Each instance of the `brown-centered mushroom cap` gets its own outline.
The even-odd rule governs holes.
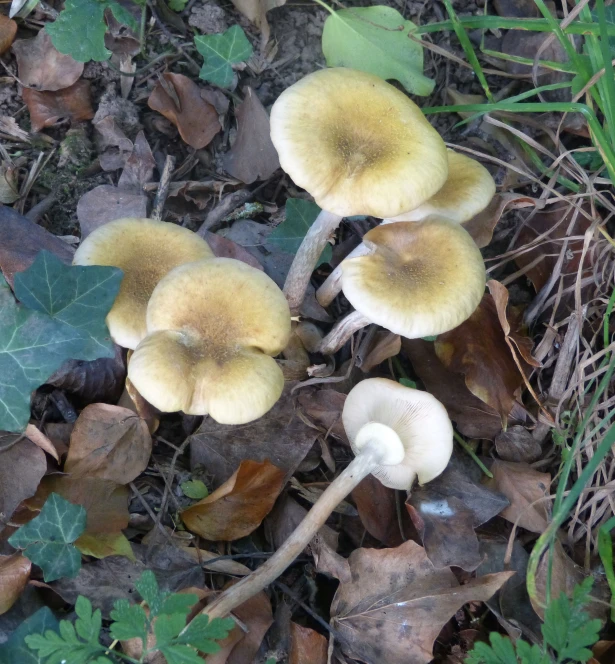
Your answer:
[[[276,101],[271,110],[271,137],[283,168],[297,185],[307,190],[322,209],[340,216],[364,214],[383,218],[395,216],[418,206],[437,192],[443,185],[447,177],[448,163],[444,142],[417,106],[404,94],[380,78],[364,72],[343,68],[329,68],[310,74],[285,90]]]
[[[146,334],[146,311],[148,302],[157,283],[168,273],[177,266],[200,259],[213,257],[213,253],[206,242],[192,231],[170,223],[150,219],[134,218],[123,218],[103,225],[87,236],[75,253],[73,263],[77,265],[99,265],[114,266],[123,270],[124,274],[118,295],[107,317],[107,324],[112,337],[116,343],[125,348],[134,349]]]
[[[214,258],[178,267],[162,279],[152,294],[147,310],[147,335],[134,352],[128,367],[129,378],[143,397],[158,409],[165,412],[182,411],[188,414],[209,415],[218,422],[226,424],[240,424],[254,420],[266,413],[280,397],[284,382],[283,374],[273,358],[285,348],[290,336],[290,314],[287,302],[277,285],[262,272],[234,259]]]
[[[344,294],[357,311],[371,321],[407,338],[416,338],[439,334],[457,327],[473,313],[483,296],[486,277],[482,256],[472,238],[459,224],[443,218],[430,217],[421,222],[399,222],[373,228],[362,240],[372,253],[343,261],[342,287]]]

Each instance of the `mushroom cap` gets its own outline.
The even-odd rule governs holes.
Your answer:
[[[205,258],[213,257],[213,253],[206,242],[192,231],[170,223],[145,218],[123,218],[108,223],[98,228],[85,238],[75,253],[73,263],[77,265],[98,265],[113,266],[123,269],[124,275],[118,295],[106,319],[111,336],[118,345],[133,350],[146,335],[146,310],[149,299],[156,285],[166,274],[179,265]]]
[[[137,347],[129,363],[128,375],[135,387],[146,400],[163,412],[183,411],[188,414],[203,415],[208,414],[216,421],[225,424],[242,424],[258,418],[268,411],[280,397],[284,382],[283,374],[272,356],[279,354],[288,343],[291,328],[290,311],[284,295],[274,282],[262,272],[235,259],[215,258],[179,266],[163,278],[153,291],[147,310],[147,336]]]
[[[469,220],[488,206],[496,191],[495,183],[489,171],[479,162],[464,155],[448,149],[448,177],[441,189],[425,202],[414,209],[394,217],[389,221],[419,221],[431,215],[436,215],[448,218],[458,223],[463,223]]]
[[[458,326],[470,316],[479,304],[484,293],[486,275],[482,256],[472,238],[462,226],[449,220],[437,217],[430,217],[421,222],[398,222],[379,226],[366,233],[362,241],[372,253],[345,260],[341,263],[343,292],[354,308],[371,321],[407,338],[417,338],[444,333]]]
[[[445,408],[437,399],[427,392],[403,386],[393,381],[382,378],[374,378],[361,381],[351,390],[346,399],[342,413],[343,425],[355,453],[360,453],[355,442],[361,438],[361,430],[373,429],[372,425],[376,423],[392,429],[401,441],[406,453],[401,462],[395,463],[396,459],[391,459],[391,465],[380,464],[372,473],[384,486],[402,490],[409,490],[416,475],[422,485],[441,474],[448,464],[453,448],[453,428]]]
[[[418,206],[437,192],[444,184],[449,169],[444,141],[427,120],[418,106],[399,90],[374,75],[346,68],[329,68],[310,74],[285,90],[275,102],[271,111],[271,138],[279,156],[281,165],[297,185],[307,190],[321,208],[339,216],[370,215],[382,218],[394,216]]]

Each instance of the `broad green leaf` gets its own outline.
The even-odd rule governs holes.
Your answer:
[[[49,23],[45,28],[50,36],[53,44],[59,52],[72,56],[78,62],[97,61],[104,61],[110,58],[111,52],[105,47],[104,37],[108,27],[104,19],[105,10],[110,9],[117,21],[136,29],[136,24],[132,15],[127,10],[117,3],[110,0],[66,0],[64,9],[53,23]]]
[[[4,278],[0,274],[0,430],[21,432],[26,426],[30,416],[30,398],[32,391],[38,387],[68,359],[89,360],[112,356],[114,351],[110,336],[92,336],[101,334],[105,318],[119,288],[122,274],[117,268],[93,266],[89,267],[67,266],[51,255],[38,257],[29,269],[15,276],[16,288],[27,301],[36,305],[37,311],[18,304]],[[94,269],[97,281],[105,284],[104,289],[96,288],[93,281],[89,292],[77,292],[78,301],[73,308],[61,289],[71,279],[61,279],[53,283],[41,281],[35,286],[31,277],[44,269],[54,267],[58,263],[62,264],[61,273]],[[51,302],[64,301],[64,309],[56,312],[59,317],[48,315],[42,311],[45,297],[50,294]],[[80,319],[80,314],[87,309],[90,313],[90,320]],[[33,288],[21,288],[22,280]],[[80,325],[75,328],[70,321]]]
[[[160,609],[159,614],[169,615],[174,614],[180,614],[186,617],[190,611],[191,607],[198,602],[198,596],[190,593],[177,593],[169,595],[165,598]]]
[[[317,217],[321,210],[315,203],[301,199],[288,199],[286,203],[286,219],[276,227],[268,237],[268,241],[276,244],[284,253],[295,254],[307,232]],[[332,255],[331,245],[326,246],[316,266],[330,262]]]
[[[204,63],[199,74],[200,78],[220,87],[229,87],[233,81],[233,73],[232,64],[245,61],[252,55],[253,49],[242,28],[238,25],[234,25],[223,33],[195,37],[194,41],[197,49],[204,59]]]
[[[48,631],[59,631],[59,622],[48,607],[43,607],[20,624],[17,628],[10,636],[7,642],[0,646],[0,664],[43,664],[44,658],[37,652],[29,648],[25,641],[26,637],[34,635],[42,635]]]
[[[156,639],[156,643],[159,648],[174,641],[186,625],[186,614],[172,614],[170,615],[159,615],[154,623],[154,631]]]
[[[25,556],[42,569],[45,583],[64,577],[75,577],[81,566],[81,556],[73,543],[85,529],[86,519],[86,511],[81,505],[74,505],[55,493],[51,493],[38,516],[17,530],[8,540],[13,547],[22,549]]]
[[[416,26],[410,21],[405,20],[397,10],[384,6],[374,6],[340,10],[331,14],[325,22],[322,38],[322,46],[328,67],[346,67],[367,72],[385,79],[396,79],[410,92],[424,97],[433,91],[435,82],[423,75],[423,47],[410,39],[409,35],[416,31]]]
[[[189,498],[196,500],[200,500],[208,496],[208,489],[204,482],[200,480],[188,480],[181,483],[180,487],[183,493]]]

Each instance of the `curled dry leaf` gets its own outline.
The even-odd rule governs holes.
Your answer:
[[[450,568],[435,569],[422,548],[414,542],[409,541],[396,548],[390,549],[356,549],[348,559],[352,575],[351,582],[341,582],[331,606],[332,626],[339,632],[343,649],[350,655],[362,660],[382,664],[427,664],[432,658],[433,644],[446,622],[467,602],[487,600],[512,576],[513,572],[503,572],[484,576],[460,586]]]
[[[41,449],[49,454],[59,463],[60,459],[57,451],[51,440],[41,431],[37,427],[30,423],[29,423],[24,432],[27,438],[37,445]]]
[[[270,124],[267,112],[252,88],[246,86],[244,100],[240,103],[235,112],[238,124],[237,135],[232,147],[223,160],[224,168],[229,174],[245,183],[250,184],[257,180],[267,180],[280,166],[279,159],[270,137]]]
[[[124,485],[134,480],[147,466],[151,454],[152,440],[146,422],[128,409],[106,404],[98,403],[87,406],[79,415],[72,433],[69,451],[65,464],[65,471],[75,479],[83,477],[95,477]]]
[[[498,455],[505,461],[520,462],[530,462],[535,461],[540,458],[542,451],[541,445],[533,438],[531,433],[524,427],[517,425],[501,432],[495,437],[495,444]]]
[[[82,196],[77,204],[77,215],[81,230],[82,238],[84,238],[97,228],[110,221],[125,217],[132,217],[143,218],[147,217],[148,200],[146,196],[141,193],[136,193],[131,189],[122,189],[109,185],[99,185]]]
[[[35,38],[17,41],[12,45],[17,61],[19,79],[24,86],[41,91],[57,91],[70,87],[76,83],[83,73],[84,63],[75,61],[71,56],[60,53],[53,45],[49,34],[44,30],[40,30]]]
[[[0,555],[0,615],[6,613],[16,601],[27,584],[29,577],[32,563],[20,553],[15,553],[12,555],[6,556]]]
[[[154,171],[156,164],[153,154],[143,131],[139,131],[136,137],[131,151],[125,162],[123,170],[118,182],[118,188],[122,190],[133,190],[137,193],[141,193],[144,185],[152,180]]]
[[[369,373],[372,369],[388,359],[397,355],[401,349],[401,337],[387,330],[379,330],[374,336],[363,357],[359,356],[357,359],[357,366],[365,373]]]
[[[11,46],[17,31],[17,23],[13,20],[2,14],[0,14],[0,55],[4,54]]]
[[[270,33],[270,29],[266,15],[269,10],[285,5],[286,0],[232,0],[233,5],[261,31],[261,42],[263,46],[269,41]]]
[[[126,135],[116,120],[112,115],[107,115],[101,119],[92,123],[96,131],[96,143],[99,154],[99,161],[101,168],[105,171],[112,171],[124,166],[127,158],[133,148],[133,143]]]
[[[153,435],[158,428],[160,421],[160,411],[154,408],[150,403],[146,401],[134,386],[130,379],[126,377],[125,382],[125,388],[120,397],[117,405],[130,410],[146,422],[149,432]]]
[[[327,664],[328,642],[326,637],[312,629],[302,626],[294,622],[290,622],[290,639],[289,664]]]
[[[92,119],[95,115],[91,105],[90,88],[90,82],[82,79],[67,88],[53,92],[47,91],[43,92],[29,88],[23,88],[22,97],[30,112],[32,131],[37,132],[46,127],[52,126],[61,120],[66,119],[73,123]]]
[[[322,389],[315,391],[302,390],[298,396],[298,403],[306,417],[318,427],[322,433],[327,433],[334,436],[340,440],[348,443],[347,436],[343,426],[342,417],[342,411],[347,395],[332,389]]]
[[[206,539],[216,541],[232,541],[248,535],[255,530],[270,511],[284,485],[284,471],[266,460],[262,463],[246,460],[241,462],[239,468],[226,482],[210,495],[182,512],[181,517],[188,529]]]
[[[257,259],[245,249],[233,241],[220,235],[205,230],[200,233],[201,237],[207,242],[214,253],[216,257],[232,258],[243,262],[261,271],[265,270]]]
[[[20,198],[18,183],[18,170],[16,166],[5,162],[6,163],[0,163],[0,204],[12,204]]]
[[[196,149],[201,149],[208,145],[216,134],[222,129],[216,109],[202,98],[200,88],[189,78],[181,74],[165,73],[154,88],[148,100],[148,106],[161,114],[176,125],[182,138],[187,144]]]

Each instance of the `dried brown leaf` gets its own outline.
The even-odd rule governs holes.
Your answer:
[[[4,54],[10,47],[13,41],[17,31],[17,23],[13,20],[2,14],[0,14],[0,55]]]
[[[505,432],[503,431],[498,434],[495,439],[495,444],[498,455],[505,461],[518,462],[528,462],[536,461],[542,455],[542,447],[532,436],[530,432],[524,427],[518,425],[510,428]]]
[[[37,445],[41,449],[49,454],[59,463],[60,459],[57,451],[51,440],[33,424],[29,423],[24,432],[28,439]]]
[[[146,196],[141,193],[136,193],[131,189],[122,189],[109,185],[99,185],[82,196],[77,204],[77,214],[83,238],[89,235],[92,231],[110,221],[125,217],[132,217],[143,218],[147,217],[148,200]]]
[[[11,608],[26,586],[30,575],[31,565],[31,561],[18,552],[8,556],[0,556],[0,615],[4,614]]]
[[[414,542],[409,541],[396,548],[390,549],[356,549],[349,558],[352,580],[339,586],[331,607],[332,625],[340,633],[343,649],[356,658],[380,664],[427,664],[433,657],[433,643],[447,621],[467,602],[488,600],[514,573],[505,572],[483,576],[460,587],[450,568],[435,569],[420,546]]]
[[[123,171],[118,182],[118,188],[124,190],[133,190],[137,193],[142,193],[142,189],[144,185],[152,180],[154,171],[156,164],[151,149],[143,131],[140,131],[136,136],[132,150],[125,162]]]
[[[286,0],[231,0],[236,9],[252,22],[261,32],[261,42],[263,46],[269,41],[270,29],[266,15],[269,10],[285,5]]]
[[[24,86],[41,91],[58,91],[74,85],[82,75],[85,63],[74,60],[71,56],[60,53],[53,45],[49,34],[44,30],[40,30],[35,38],[17,41],[12,45],[17,61],[19,79]]]
[[[316,425],[324,432],[328,432],[337,438],[347,443],[349,443],[343,426],[341,414],[347,395],[332,389],[323,389],[311,392],[304,390],[299,393],[298,402],[305,416]]]
[[[312,629],[302,626],[294,622],[290,622],[290,641],[289,664],[327,664],[328,643],[327,639],[321,634]]]
[[[87,406],[79,415],[72,433],[69,451],[65,464],[65,471],[75,479],[82,477],[95,477],[126,485],[135,479],[147,466],[151,454],[152,442],[146,422],[130,410],[116,406],[98,403]]]
[[[397,492],[384,486],[373,475],[369,475],[357,485],[351,494],[357,508],[361,522],[369,534],[386,545],[392,547],[400,545],[404,540],[400,531],[400,527],[396,505]],[[406,522],[404,531],[408,533],[412,525]],[[403,509],[401,511],[402,520],[404,518]],[[405,522],[409,521],[405,516]]]
[[[91,105],[90,88],[90,82],[82,79],[67,88],[53,92],[49,91],[40,91],[25,87],[22,92],[22,97],[30,112],[32,131],[37,132],[46,127],[53,126],[60,120],[67,119],[73,123],[92,119],[95,115]]]
[[[6,163],[0,163],[0,203],[5,204],[12,204],[20,198],[18,187],[18,169],[16,166]]]
[[[159,81],[153,90],[148,101],[148,106],[161,114],[176,125],[182,138],[187,144],[196,149],[201,149],[208,145],[216,134],[222,129],[215,108],[202,98],[200,88],[189,78],[180,74],[166,73],[162,75],[163,82]]]
[[[217,234],[205,230],[200,233],[217,257],[232,258],[243,262],[257,269],[263,271],[264,269],[258,260],[241,246],[229,239]]]
[[[99,153],[99,161],[101,168],[105,171],[112,171],[123,167],[129,154],[133,148],[133,143],[126,135],[113,115],[107,115],[101,119],[92,123],[96,131],[96,143]]]
[[[216,541],[232,541],[248,535],[255,530],[270,511],[284,485],[284,471],[266,460],[262,463],[246,460],[241,462],[237,471],[221,486],[207,497],[182,512],[181,517],[188,529],[206,539]]]
[[[367,373],[384,361],[399,354],[401,347],[401,337],[398,335],[386,330],[379,330],[374,336],[368,348],[364,358],[363,357],[358,365],[363,372]]]

